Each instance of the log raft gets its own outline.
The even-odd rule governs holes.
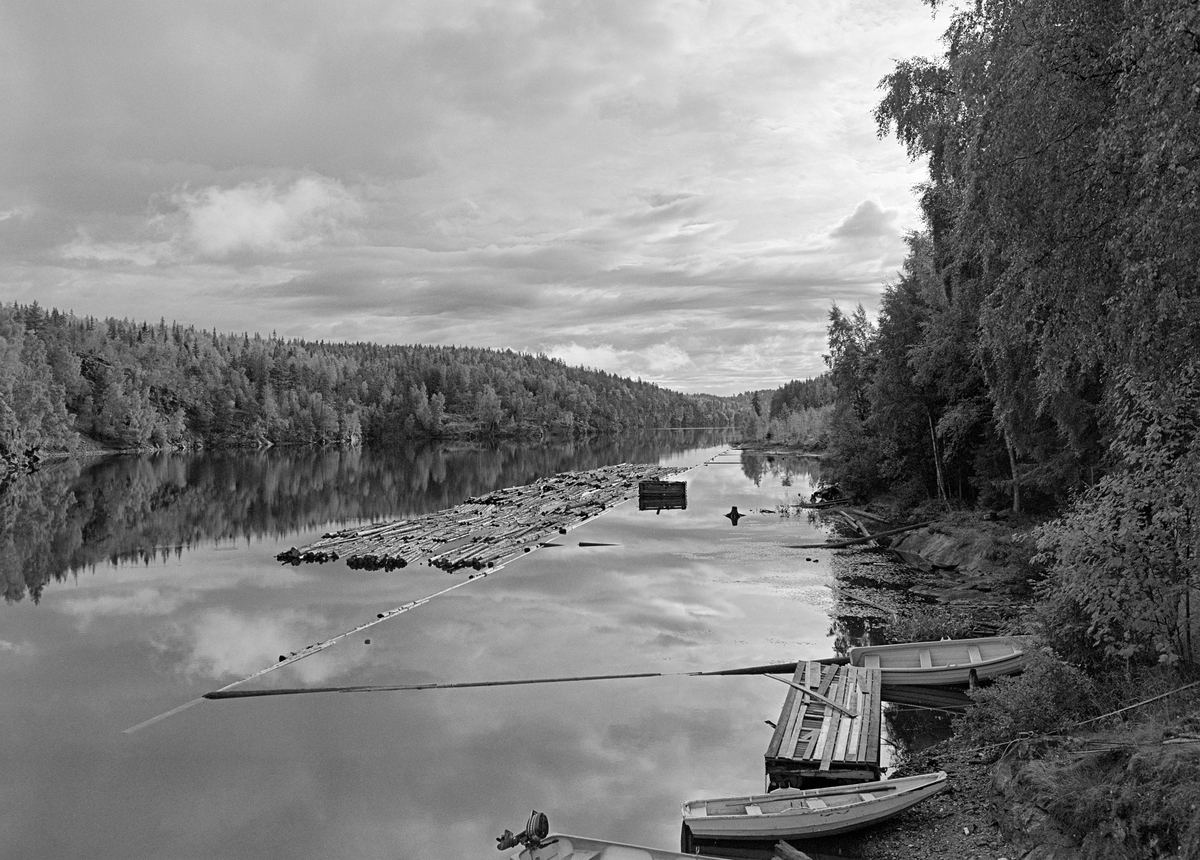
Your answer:
[[[636,494],[640,482],[659,482],[688,469],[644,464],[621,464],[588,471],[562,473],[530,484],[497,490],[468,500],[453,508],[398,521],[376,524],[328,533],[313,543],[300,548],[293,547],[276,556],[283,564],[318,563],[343,559],[350,568],[394,570],[421,561],[448,571],[494,569],[528,552],[552,536],[561,534]]]

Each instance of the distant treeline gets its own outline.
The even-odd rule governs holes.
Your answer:
[[[1200,93],[1200,5],[1168,0],[981,0],[953,13],[942,58],[902,60],[881,84],[885,96],[875,112],[881,134],[894,133],[930,170],[920,198],[926,229],[908,237],[909,253],[899,280],[884,291],[877,321],[832,307],[828,361],[837,393],[829,462],[822,475],[865,495],[889,490],[896,498],[1062,514],[1041,532],[1041,554],[1049,569],[1047,630],[1064,639],[1073,637],[1082,661],[1096,643],[1114,660],[1195,661],[1200,654],[1200,556]]]
[[[728,397],[687,395],[542,356],[475,348],[310,342],[247,334],[220,334],[174,323],[91,318],[32,306],[0,307],[0,456],[12,459],[38,450],[70,448],[78,432],[119,448],[377,442],[428,437],[582,435],[645,427],[730,426],[737,409]]]
[[[836,388],[829,373],[824,373],[814,378],[790,381],[777,389],[753,391],[739,396],[738,429],[748,438],[775,442],[812,451],[825,449],[829,442],[829,430],[836,394]]]

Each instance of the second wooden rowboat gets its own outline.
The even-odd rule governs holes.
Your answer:
[[[966,685],[974,671],[976,680],[985,680],[1022,671],[1031,656],[1031,638],[1019,636],[1002,636],[970,639],[950,639],[889,645],[853,647],[847,652],[852,666],[881,669],[881,685],[937,686]]]
[[[738,840],[761,840],[815,838],[857,830],[886,819],[940,792],[947,785],[944,771],[897,779],[807,790],[784,789],[765,794],[691,801],[683,805],[684,824],[694,837],[702,839]]]

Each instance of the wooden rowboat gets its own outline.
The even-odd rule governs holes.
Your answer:
[[[1022,671],[1031,656],[1031,638],[1019,636],[994,637],[853,647],[847,652],[852,666],[881,669],[881,685],[934,686],[966,685],[974,671],[976,680],[984,680]]]
[[[691,801],[683,805],[684,831],[699,839],[750,840],[799,839],[821,837],[860,829],[891,817],[941,791],[947,785],[944,771],[897,779],[807,790],[785,789],[764,794]]]
[[[685,854],[664,850],[563,834],[550,834],[535,847],[526,847],[518,854],[519,860],[698,860],[706,860],[706,855]]]

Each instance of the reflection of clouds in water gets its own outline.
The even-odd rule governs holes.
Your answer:
[[[175,650],[182,653],[180,671],[186,674],[215,679],[249,675],[277,662],[279,656],[289,654],[315,642],[329,638],[327,620],[301,611],[287,610],[276,613],[240,613],[227,609],[216,609],[203,612],[187,625],[179,625],[157,646],[162,650]],[[294,677],[303,684],[313,684],[329,680],[365,658],[362,654],[334,647],[316,657],[299,661],[288,668]]]
[[[28,655],[33,654],[35,650],[31,642],[12,642],[4,640],[0,640],[0,652],[4,652],[16,655]]]
[[[191,599],[189,595],[179,590],[169,591],[151,588],[141,588],[124,593],[99,595],[94,597],[68,597],[56,601],[54,605],[60,612],[74,617],[82,630],[97,618],[111,616],[165,616],[174,612]]]

